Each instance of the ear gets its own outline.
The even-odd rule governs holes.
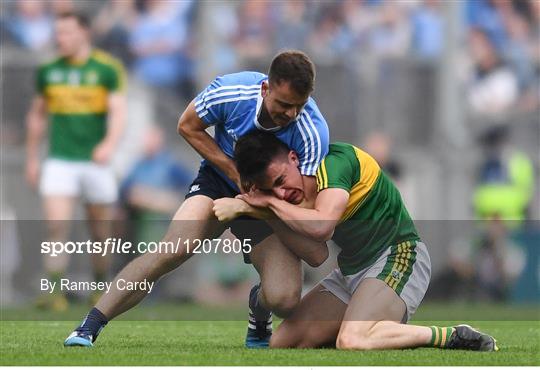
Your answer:
[[[261,88],[261,93],[262,97],[266,97],[268,94],[269,89],[269,85],[268,81],[263,81]]]
[[[289,162],[293,162],[298,168],[299,165],[299,159],[297,153],[295,151],[291,150],[288,155],[289,161]]]

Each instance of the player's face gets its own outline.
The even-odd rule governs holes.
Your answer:
[[[266,176],[263,183],[257,185],[257,189],[270,193],[278,198],[293,204],[298,204],[302,202],[304,198],[304,193],[302,176],[298,168],[299,162],[296,152],[290,151],[287,157],[280,157],[271,162],[266,172]]]
[[[55,36],[59,54],[65,57],[70,57],[75,56],[82,46],[86,45],[88,39],[87,32],[78,22],[75,18],[64,18],[56,21],[55,28]]]
[[[262,88],[263,104],[274,124],[282,127],[286,126],[291,122],[295,120],[304,107],[308,100],[309,96],[300,96],[291,88],[289,83],[285,82],[278,84],[270,84],[264,81]]]

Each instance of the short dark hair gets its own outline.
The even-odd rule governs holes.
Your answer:
[[[56,20],[62,20],[72,18],[76,20],[79,25],[83,28],[87,30],[90,28],[90,21],[88,17],[86,15],[78,13],[72,12],[65,12],[61,13],[56,16]]]
[[[315,73],[315,68],[313,63],[305,53],[297,50],[288,50],[279,53],[272,60],[268,74],[270,84],[275,84],[279,85],[283,82],[288,82],[296,93],[302,96],[310,95],[314,89]]]
[[[282,155],[287,156],[290,150],[288,146],[271,133],[256,130],[242,137],[237,141],[234,152],[234,160],[239,173],[242,186],[246,192],[254,183],[263,181],[267,169],[271,162],[277,157]]]

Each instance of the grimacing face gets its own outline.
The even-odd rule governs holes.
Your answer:
[[[283,127],[287,126],[290,122],[294,121],[302,110],[309,98],[309,96],[301,96],[293,90],[288,82],[283,82],[279,84],[270,84],[269,82],[265,81],[262,86],[263,103],[273,122],[278,126]]]
[[[80,47],[84,45],[88,42],[88,31],[78,23],[77,18],[63,18],[57,20],[55,24],[55,37],[59,54],[64,57],[72,57],[76,55]]]
[[[264,192],[270,193],[279,199],[284,200],[293,204],[300,204],[304,199],[305,195],[303,185],[303,179],[298,167],[299,163],[298,157],[294,151],[290,151],[287,156],[278,156],[271,162],[266,171],[265,179],[260,183],[256,184],[256,188]]]

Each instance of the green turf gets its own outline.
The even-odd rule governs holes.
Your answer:
[[[478,321],[470,323],[497,338],[500,351],[495,353],[484,353],[430,349],[360,352],[328,349],[314,350],[245,350],[243,344],[246,321],[134,321],[120,320],[110,323],[100,337],[94,348],[63,348],[62,342],[77,323],[73,321],[6,321],[4,315],[0,325],[0,365],[303,365],[307,366],[324,365],[514,365],[540,365],[540,321]],[[415,323],[422,324],[452,325],[457,322],[432,321]],[[146,307],[141,312],[157,311],[158,307]]]

